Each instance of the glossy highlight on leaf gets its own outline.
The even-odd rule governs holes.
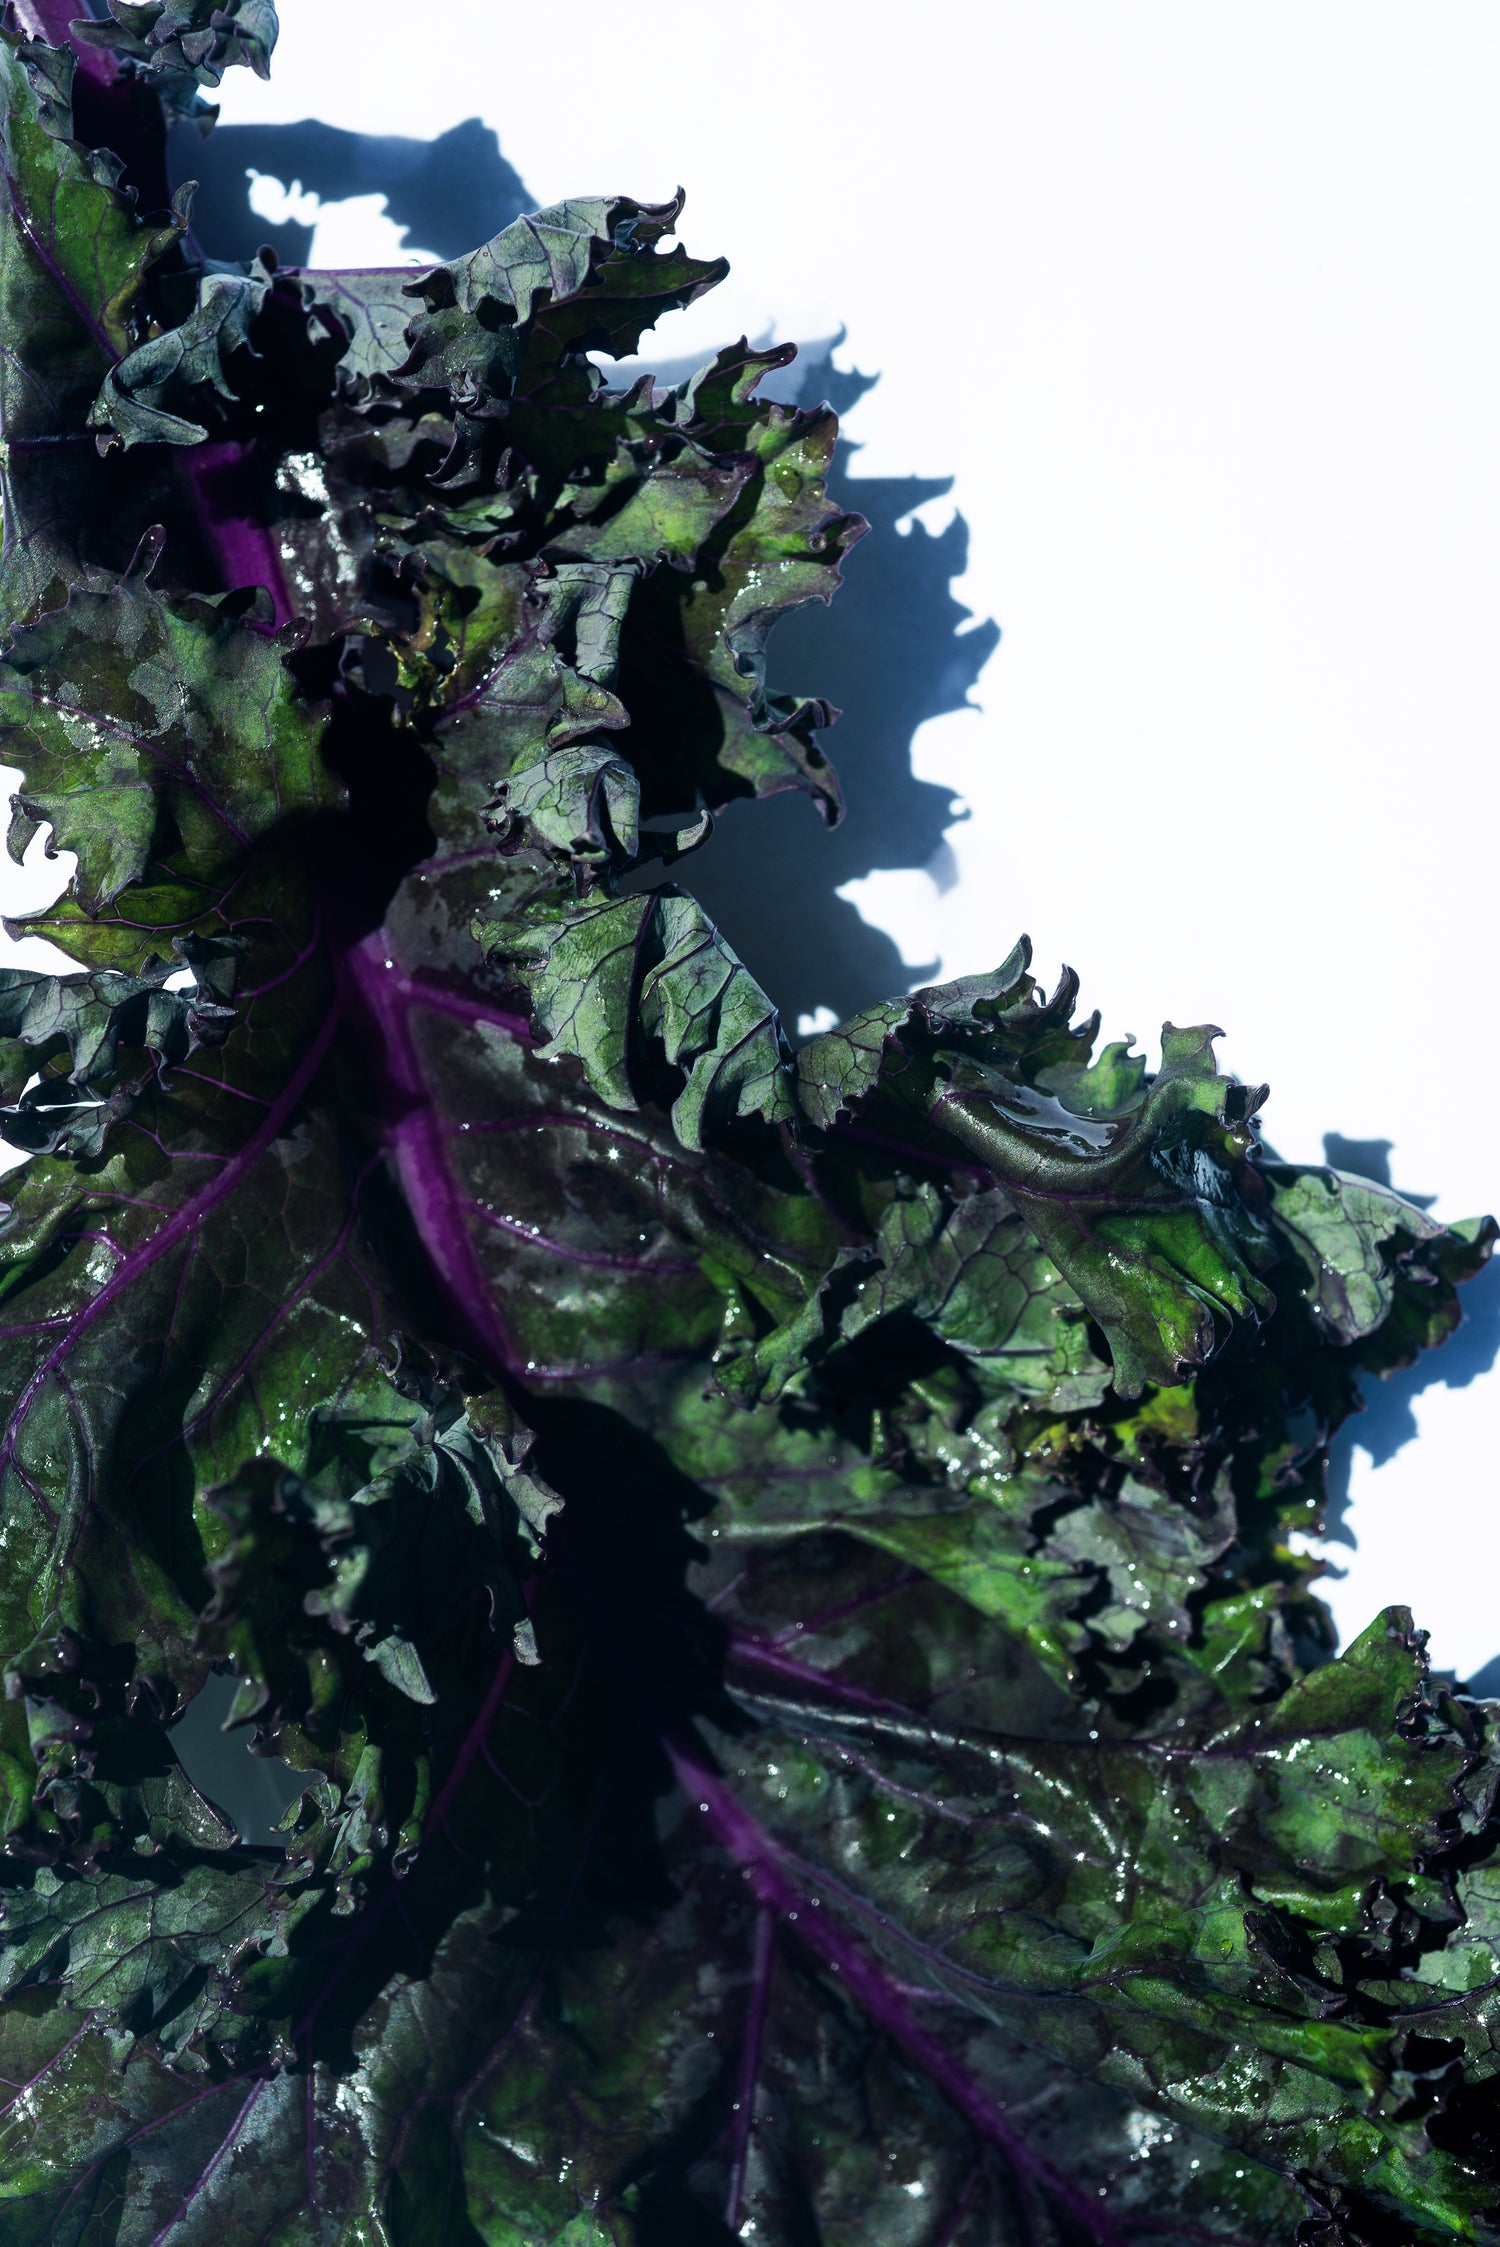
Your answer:
[[[1040,990],[1024,938],[996,971],[901,995],[799,1045],[696,895],[693,853],[726,808],[789,789],[839,817],[827,701],[778,684],[774,625],[833,592],[863,524],[828,499],[835,418],[763,398],[792,352],[730,344],[685,382],[606,371],[724,271],[672,242],[683,205],[581,197],[427,273],[305,274],[193,265],[182,216],[138,211],[167,127],[234,61],[265,69],[277,24],[262,0],[115,0],[76,30],[115,149],[75,136],[73,52],[1,31],[0,414],[5,434],[0,747],[21,773],[10,836],[74,854],[65,895],[19,926],[62,947],[69,971],[0,970],[0,1134],[16,1151],[0,1232],[0,2247],[695,2247],[725,2240],[930,2247],[1420,2247],[1500,2241],[1500,1758],[1495,1709],[1431,1672],[1410,1613],[1390,1607],[1339,1652],[1303,1536],[1320,1528],[1329,1442],[1370,1381],[1448,1335],[1495,1226],[1449,1225],[1359,1178],[1273,1161],[1258,1139],[1263,1093],[1219,1073],[1211,1028],[1164,1028],[1158,1062],[1076,1018],[1077,978]],[[219,1802],[199,1719],[296,1775],[271,1839],[248,1839]]]

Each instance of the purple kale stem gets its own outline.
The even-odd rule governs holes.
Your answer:
[[[409,999],[377,933],[346,949],[340,966],[350,999],[369,1022],[383,1063],[382,1074],[388,1095],[385,1135],[412,1220],[471,1352],[495,1371],[519,1374],[523,1370],[497,1315],[464,1211],[463,1199],[449,1162],[445,1131],[433,1107],[409,1025]]]
[[[252,1136],[200,1192],[178,1208],[145,1243],[124,1251],[111,1278],[71,1321],[63,1336],[34,1372],[17,1400],[0,1445],[0,1469],[11,1464],[32,1402],[39,1389],[62,1366],[78,1342],[121,1293],[174,1246],[193,1235],[204,1217],[231,1194],[284,1128],[322,1066],[340,1019],[336,1007],[328,1016],[301,1063]]]
[[[197,445],[181,455],[181,473],[191,488],[203,533],[215,556],[227,591],[263,586],[272,600],[272,630],[292,622],[295,612],[275,534],[259,510],[254,446],[242,442]]]
[[[113,89],[117,82],[117,73],[112,58],[104,51],[85,42],[76,44],[69,36],[69,24],[81,14],[79,0],[13,0],[17,20],[27,33],[58,49],[70,49],[75,57],[78,75],[93,80],[100,89]]]
[[[786,1917],[795,1914],[798,1935],[858,2001],[872,2021],[902,2047],[982,2139],[994,2145],[1017,2174],[1035,2179],[1098,2247],[1127,2247],[1126,2236],[1099,2205],[1037,2153],[995,2100],[933,2033],[918,2022],[886,1973],[831,1915],[807,1908],[810,1899],[785,1868],[783,1854],[770,1834],[750,1815],[695,1748],[677,1740],[667,1744],[681,1786],[707,1819],[716,1839],[749,1874],[760,1904]]]
[[[756,2088],[774,1962],[775,1918],[772,1908],[762,1903],[756,1922],[751,1994],[740,2067],[734,2129],[734,2156],[725,2219],[729,2231],[738,2233],[743,2204],[753,2128]]]

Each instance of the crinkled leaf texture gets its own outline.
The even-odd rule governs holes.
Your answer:
[[[70,18],[64,0],[53,0],[43,22],[61,19],[74,42],[124,63],[156,92],[166,118],[192,117],[203,133],[211,130],[219,112],[203,100],[198,88],[219,86],[226,68],[246,64],[261,78],[267,77],[279,27],[274,0],[104,0],[104,12]]]
[[[274,0],[107,0],[108,19],[74,18],[68,28],[80,40],[141,65],[158,75],[190,74],[201,83],[217,86],[226,67],[247,63],[260,77],[266,77],[279,28]]]
[[[1392,1608],[1340,1655],[1291,1531],[1317,1529],[1328,1440],[1370,1378],[1445,1337],[1494,1228],[1448,1228],[1366,1181],[1266,1160],[1251,1092],[1217,1072],[1210,1029],[1165,1029],[1157,1068],[1036,987],[1024,942],[995,973],[896,999],[793,1051],[775,1010],[694,899],[691,851],[720,811],[785,788],[838,816],[826,703],[767,682],[776,619],[831,592],[860,525],[826,500],[834,421],[760,398],[787,353],[734,346],[681,386],[612,387],[597,367],[721,272],[667,244],[679,207],[590,198],[526,218],[471,256],[420,276],[199,273],[130,198],[152,151],[75,140],[67,56],[7,34],[0,417],[6,422],[4,756],[23,770],[11,848],[43,824],[77,862],[66,896],[31,921],[77,968],[0,974],[0,1132],[24,1153],[0,1227],[0,2077],[0,2246],[674,2247],[699,2242],[1407,2247],[1500,2239],[1500,1853],[1494,1713],[1430,1676],[1409,1615]],[[86,35],[126,68],[137,132],[174,108],[176,81],[269,53],[270,8],[114,3]],[[235,1679],[228,1725],[310,1777],[272,1847],[249,1846],[174,1753],[175,1720],[215,1667]]]

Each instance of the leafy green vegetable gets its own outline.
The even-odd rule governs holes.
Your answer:
[[[279,29],[273,0],[108,0],[109,20],[73,19],[68,28],[78,39],[146,66],[156,75],[192,74],[201,84],[218,85],[225,68],[244,62],[265,78]]]
[[[685,384],[613,387],[598,368],[722,273],[668,243],[681,209],[599,197],[556,206],[430,274],[194,270],[177,217],[138,216],[167,119],[275,40],[269,5],[119,0],[78,29],[114,153],[75,137],[68,51],[2,31],[3,756],[21,768],[11,851],[43,827],[77,862],[65,896],[26,925],[64,947],[74,972],[0,971],[0,1134],[23,1153],[0,1224],[0,2078],[0,2242],[565,2247],[723,2241],[1389,2247],[1500,2240],[1500,1761],[1493,1710],[1432,1677],[1407,1612],[1388,1609],[1341,1655],[1294,1533],[1318,1529],[1327,1445],[1369,1379],[1444,1337],[1495,1227],[1448,1227],[1364,1181],[1267,1157],[1253,1093],[1217,1072],[1210,1028],[1165,1029],[1156,1068],[1037,987],[1024,941],[996,972],[898,998],[800,1046],[695,898],[691,854],[726,805],[792,788],[837,818],[826,703],[768,682],[769,635],[790,608],[830,597],[861,525],[827,500],[834,419],[760,398],[789,353],[733,346]],[[179,1717],[219,1673],[231,1732],[308,1776],[271,1846],[249,1845],[174,1751]]]
[[[130,348],[131,319],[153,268],[174,244],[183,222],[180,211],[160,224],[141,219],[111,153],[87,148],[71,137],[72,56],[38,41],[9,40],[0,51],[4,99],[0,168],[0,404],[5,440],[0,479],[5,535],[0,560],[0,602],[10,624],[79,581],[88,565],[127,560],[108,510],[97,507],[96,462],[86,423],[101,384]],[[138,537],[153,517],[137,513],[140,500],[154,497],[148,481],[125,501],[124,522],[136,519]]]
[[[265,79],[279,30],[274,0],[106,0],[107,18],[68,16],[61,6],[54,9],[74,40],[127,62],[150,83],[168,117],[191,117],[203,131],[211,130],[219,111],[200,97],[198,87],[218,87],[226,68],[245,63]]]

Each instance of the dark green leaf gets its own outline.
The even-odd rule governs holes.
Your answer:
[[[4,753],[24,771],[12,847],[44,821],[78,867],[63,898],[23,926],[62,944],[77,972],[0,974],[0,1131],[26,1151],[0,1219],[0,2075],[0,2247],[664,2247],[734,2238],[1053,2247],[1495,2247],[1499,1816],[1493,1712],[1430,1679],[1408,1616],[1392,1609],[1337,1660],[1312,1558],[1330,1439],[1372,1374],[1447,1334],[1495,1228],[1441,1226],[1374,1187],[1262,1159],[1252,1094],[1215,1072],[1210,1031],[1166,1031],[1159,1069],[1075,1018],[1076,979],[1040,993],[1023,944],[997,972],[892,1000],[791,1054],[773,1005],[688,894],[654,882],[732,800],[798,787],[836,816],[822,700],[770,691],[766,640],[792,606],[830,597],[859,524],[828,504],[834,420],[759,397],[789,353],[734,345],[687,382],[612,387],[600,366],[722,270],[664,245],[681,205],[561,204],[433,272],[297,278],[197,270],[178,224],[142,228],[119,177],[160,178],[164,124],[235,59],[265,65],[270,9],[116,0],[89,108],[126,139],[117,156],[72,138],[70,57],[8,37],[0,282],[6,470]],[[236,1833],[226,1757],[280,1755],[286,1813],[266,1843]]]
[[[154,862],[185,852],[198,879],[219,875],[257,838],[287,819],[337,804],[342,791],[320,755],[320,716],[299,697],[284,664],[288,646],[222,606],[165,600],[147,582],[160,540],[144,549],[137,568],[105,592],[75,590],[64,607],[16,635],[0,668],[0,744],[25,774],[9,839],[15,856],[43,820],[53,827],[52,847],[77,853],[76,894],[85,914],[95,914],[144,877]]]
[[[83,16],[69,25],[74,37],[143,66],[158,78],[186,77],[203,85],[218,86],[226,68],[247,63],[259,77],[266,78],[279,29],[274,0],[108,0],[109,22]]]
[[[109,559],[108,526],[91,522],[101,493],[88,413],[109,371],[131,349],[131,319],[149,271],[176,239],[182,222],[145,225],[118,184],[119,164],[107,151],[91,150],[71,137],[72,54],[7,34],[0,38],[0,95],[4,95],[0,163],[0,423],[5,445],[0,484],[6,534],[0,576],[0,617],[13,621],[61,594],[78,573],[80,558]]]
[[[537,911],[528,920],[488,924],[483,939],[491,954],[531,968],[529,989],[536,1020],[549,1041],[539,1057],[581,1060],[591,1085],[610,1106],[628,1110],[639,1106],[631,1081],[630,1050],[640,1041],[653,1041],[684,1081],[671,1109],[674,1130],[685,1148],[701,1148],[705,1129],[746,1116],[785,1122],[793,1113],[787,1050],[772,1006],[688,894],[673,887],[642,897],[603,901],[581,911]]]
[[[249,276],[215,272],[202,278],[195,307],[180,324],[139,345],[109,372],[89,416],[90,427],[111,430],[127,447],[144,441],[191,445],[204,440],[207,428],[181,412],[172,411],[169,401],[188,402],[195,390],[208,389],[225,399],[236,396],[226,370],[233,353],[250,348],[251,330],[271,284],[269,275],[254,271]]]

